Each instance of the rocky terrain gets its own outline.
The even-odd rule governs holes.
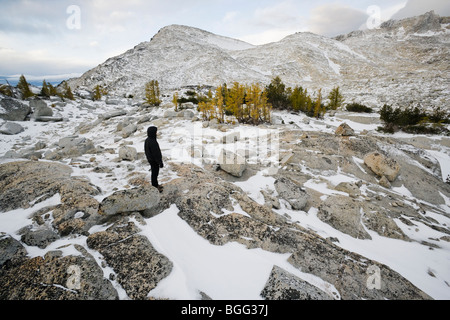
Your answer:
[[[319,120],[285,112],[274,112],[272,124],[259,127],[201,122],[196,108],[174,112],[173,107],[149,108],[132,100],[108,97],[96,102],[79,97],[74,101],[45,100],[13,101],[29,111],[25,119],[2,121],[20,126],[22,132],[2,135],[0,174],[0,299],[392,299],[446,299],[450,297],[450,279],[448,264],[450,248],[450,187],[444,178],[448,175],[450,140],[444,136],[382,135],[375,130],[379,122],[379,115],[361,116],[342,111]],[[152,125],[158,126],[165,166],[159,177],[165,188],[161,194],[149,185],[150,173],[143,151],[146,129]],[[46,118],[37,120],[36,112],[44,108],[43,103],[51,109]],[[233,163],[222,163],[222,151],[235,155]]]
[[[349,96],[369,104],[392,100],[422,99],[448,107],[448,21],[431,13],[420,17],[387,23],[378,30],[358,32],[333,39],[299,33],[276,43],[257,47],[196,29],[179,26],[166,27],[152,39],[86,73],[82,78],[70,80],[76,99],[0,97],[0,300],[143,300],[148,299],[195,300],[386,299],[399,300],[450,299],[450,137],[437,135],[383,134],[376,130],[381,123],[379,113],[360,114],[339,110],[316,120],[301,113],[274,110],[271,123],[255,126],[203,120],[195,105],[186,103],[177,111],[170,102],[173,91],[190,84],[214,85],[215,81],[265,81],[275,74],[317,85],[342,84]],[[156,126],[165,166],[158,177],[165,190],[161,193],[150,185],[150,167],[143,152],[148,126]],[[160,107],[148,107],[139,96],[147,74],[159,77],[166,93]],[[98,83],[107,86],[110,93],[97,102],[92,99],[92,87]]]
[[[241,83],[257,83],[268,84],[277,75],[289,86],[301,85],[312,92],[322,89],[325,97],[335,86],[339,86],[348,100],[377,107],[386,103],[406,106],[413,102],[427,108],[443,105],[448,108],[449,93],[449,18],[437,16],[433,11],[420,16],[398,21],[388,21],[376,29],[353,32],[333,39],[310,33],[296,33],[277,42],[256,46],[237,40],[216,35],[203,30],[185,26],[173,25],[161,29],[150,41],[141,43],[120,56],[111,58],[78,78],[69,80],[70,87],[92,89],[100,83],[113,95],[143,97],[146,81],[159,80],[162,91],[170,93],[187,86],[216,86],[237,81]]]

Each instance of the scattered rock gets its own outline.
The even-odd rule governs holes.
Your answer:
[[[33,230],[30,228],[26,228],[21,237],[21,241],[26,244],[30,246],[35,246],[44,249],[51,243],[61,238],[57,233],[49,228],[41,228],[37,230]]]
[[[54,116],[41,116],[36,118],[35,121],[42,122],[60,122],[64,121],[64,118],[62,116],[58,115]]]
[[[388,179],[383,175],[379,181],[378,182],[380,185],[386,188],[390,189],[392,187]]]
[[[105,100],[105,103],[108,105],[120,105],[122,103],[121,100],[109,97]]]
[[[318,288],[292,274],[277,266],[274,266],[267,282],[260,295],[267,300],[334,300],[331,296]]]
[[[376,232],[380,235],[386,237],[394,239],[399,239],[409,241],[409,239],[397,225],[393,219],[382,213],[378,211],[369,211],[364,214],[363,218],[364,224],[367,228]]]
[[[105,259],[108,265],[113,268],[117,276],[117,280],[121,285],[131,299],[140,300],[147,299],[150,291],[155,288],[160,281],[169,275],[174,265],[164,256],[156,251],[150,242],[145,236],[139,235],[140,229],[132,222],[127,222],[127,220],[121,219],[116,223],[105,231],[96,233],[89,236],[87,240],[87,244],[89,248],[99,251]]]
[[[193,119],[195,115],[193,111],[188,109],[187,110],[183,110],[179,111],[169,110],[165,111],[164,115],[162,116],[165,118],[183,118],[189,120],[189,119]]]
[[[240,140],[240,133],[238,132],[234,132],[223,136],[222,141],[223,144],[232,143],[234,143]]]
[[[163,116],[165,118],[171,118],[178,117],[178,112],[172,110],[169,110],[165,111],[165,112]]]
[[[274,125],[279,125],[284,124],[284,119],[283,121],[282,117],[275,115],[274,114],[271,118],[271,124]]]
[[[247,168],[247,164],[246,160],[242,157],[228,150],[222,149],[218,159],[218,162],[222,170],[236,177],[242,177],[244,172]]]
[[[365,231],[364,227],[361,223],[361,206],[358,201],[346,196],[330,196],[319,206],[319,210],[317,216],[322,221],[327,223],[336,229],[358,239],[371,239],[371,236]]]
[[[34,150],[39,151],[37,150],[41,150],[47,147],[47,144],[44,142],[40,141],[36,143],[34,147]]]
[[[376,152],[373,152],[366,155],[364,159],[364,163],[376,174],[381,177],[384,176],[391,182],[395,181],[400,171],[400,167],[398,163],[394,160],[386,157],[380,153]]]
[[[66,137],[59,140],[58,145],[62,150],[63,155],[75,157],[90,153],[96,153],[96,149],[92,141],[89,139],[82,137],[74,136]]]
[[[0,278],[1,276],[1,269],[6,263],[10,263],[14,264],[18,260],[22,260],[26,258],[27,252],[21,243],[9,235],[4,234],[0,232]],[[0,290],[2,289],[0,286]]]
[[[289,152],[289,153],[282,157],[280,161],[280,165],[283,166],[287,165],[291,161],[293,160],[295,154],[293,152]]]
[[[261,192],[264,198],[266,206],[271,209],[280,209],[281,207],[280,203],[278,198],[271,194],[263,190]]]
[[[127,114],[126,111],[122,110],[116,110],[100,115],[99,118],[101,120],[106,120],[117,117],[123,116]]]
[[[342,123],[336,130],[335,133],[336,135],[345,136],[354,136],[355,134],[354,130],[346,123]]]
[[[123,161],[135,161],[137,158],[137,151],[134,147],[124,146],[119,149],[119,159]]]
[[[190,102],[186,102],[181,104],[181,109],[194,109],[195,107],[194,103]]]
[[[31,109],[29,105],[23,103],[18,100],[10,98],[5,98],[0,101],[0,119],[11,121],[24,121],[31,112]]]
[[[343,192],[348,193],[350,197],[355,198],[356,198],[361,195],[361,192],[357,184],[356,183],[342,182],[335,187],[335,190]]]
[[[193,111],[191,110],[183,110],[185,111],[181,111],[183,112],[181,113],[184,119],[193,119],[195,115]]]
[[[0,132],[1,134],[10,135],[15,135],[20,133],[24,131],[24,128],[19,124],[12,122],[7,122],[0,126]]]
[[[38,99],[34,99],[30,101],[30,107],[34,110],[32,115],[31,117],[36,120],[38,121],[41,117],[52,117],[53,115],[53,110],[49,107],[47,105],[45,101]]]
[[[287,201],[291,205],[292,209],[297,210],[303,210],[306,206],[308,202],[309,197],[305,190],[304,190],[292,180],[287,178],[282,177],[276,180],[274,184],[279,197]]]
[[[23,257],[24,249],[17,244],[13,247],[17,249],[15,254],[7,260],[0,269],[0,300],[118,300],[118,295],[112,284],[103,275],[103,271],[98,265],[93,257],[82,247],[78,245],[74,245],[74,249],[81,253],[75,256],[71,255],[63,256],[61,251],[51,251],[46,253],[44,257],[39,256],[32,258]],[[4,245],[5,241],[11,241],[7,239],[0,240],[0,246]]]
[[[84,234],[94,225],[102,222],[104,218],[98,214],[99,203],[93,197],[99,194],[99,190],[88,181],[80,177],[71,177],[72,169],[65,165],[57,163],[29,161],[7,163],[0,165],[0,205],[0,211],[8,211],[20,208],[29,208],[31,203],[39,203],[59,194],[61,203],[52,208],[53,214],[52,226],[62,237],[73,233]],[[27,237],[34,244],[38,243],[35,239],[49,239],[53,237],[48,233],[39,234],[31,232]],[[37,212],[36,215],[48,213]]]
[[[314,239],[310,236],[305,236],[302,242],[298,242],[298,250],[287,260],[293,265],[306,273],[310,273],[332,284],[339,292],[341,299],[346,300],[421,300],[432,300],[429,296],[415,286],[399,274],[388,267],[377,262],[366,258],[358,254],[345,250],[325,240]]]
[[[137,125],[135,124],[129,124],[129,125],[123,128],[122,131],[122,136],[123,138],[127,138],[129,137],[137,131]]]
[[[65,165],[57,163],[52,163],[28,161],[23,161],[19,162],[11,162],[0,165],[0,211],[8,211],[20,208],[28,208],[33,200],[39,198],[43,201],[58,193],[61,187],[70,180],[70,176],[72,172],[71,168]]]
[[[103,200],[100,205],[99,212],[104,215],[110,216],[125,213],[150,211],[159,205],[160,195],[156,188],[150,187],[148,188],[142,187],[140,188],[135,188],[128,190],[117,191]]]

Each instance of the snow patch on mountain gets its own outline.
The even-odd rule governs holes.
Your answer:
[[[348,101],[368,104],[372,107],[381,107],[384,103],[408,105],[412,102],[425,104],[429,107],[440,105],[447,107],[450,100],[449,66],[450,48],[448,18],[442,18],[431,12],[421,16],[397,21],[388,21],[378,29],[352,32],[332,39],[306,32],[293,34],[277,42],[257,46],[188,26],[172,25],[161,29],[150,41],[142,43],[122,55],[112,58],[78,78],[68,81],[73,90],[80,87],[91,90],[97,85],[104,85],[112,95],[143,97],[146,82],[158,79],[162,90],[168,94],[187,86],[216,86],[237,81],[245,84],[256,83],[267,84],[278,75],[287,86],[301,85],[313,91],[321,89],[326,93],[336,86],[340,86]]]

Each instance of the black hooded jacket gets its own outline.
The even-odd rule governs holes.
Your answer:
[[[162,167],[163,165],[161,150],[157,141],[157,128],[155,127],[149,127],[147,133],[148,133],[148,137],[145,142],[145,152],[147,159],[150,164],[155,163]]]

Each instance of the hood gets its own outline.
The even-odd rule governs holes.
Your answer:
[[[157,134],[157,128],[155,127],[149,127],[147,133],[149,138],[155,138],[156,140]]]

